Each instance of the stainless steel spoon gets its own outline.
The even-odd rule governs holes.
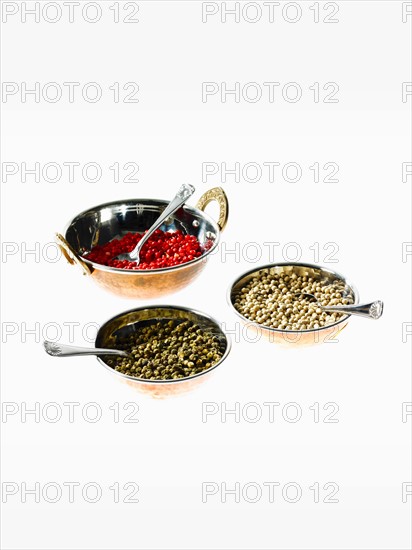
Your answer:
[[[131,357],[131,355],[126,352],[121,350],[98,348],[87,348],[68,345],[48,341],[44,341],[43,346],[45,350],[49,355],[59,357],[79,356],[86,355],[116,355],[126,357]]]
[[[120,254],[115,259],[123,261],[125,260],[134,262],[138,265],[140,262],[140,252],[143,246],[152,235],[156,229],[160,227],[164,221],[183,205],[187,200],[195,192],[195,188],[189,184],[183,184],[179,189],[175,196],[156,221],[149,229],[133,250],[129,253]]]
[[[338,306],[324,306],[318,303],[316,297],[309,293],[298,292],[294,294],[310,298],[311,298],[322,311],[329,312],[341,313],[349,315],[356,315],[376,320],[382,316],[384,304],[380,300],[365,304],[342,305]]]

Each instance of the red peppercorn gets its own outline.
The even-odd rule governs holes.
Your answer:
[[[165,268],[185,263],[201,256],[204,250],[195,236],[191,235],[185,235],[179,230],[172,232],[164,232],[158,229],[153,234],[143,247],[140,253],[140,262],[138,266],[133,262],[116,260],[116,257],[121,254],[132,251],[142,237],[142,234],[136,233],[128,233],[105,244],[94,247],[85,257],[92,262],[120,269],[131,269],[136,270]]]

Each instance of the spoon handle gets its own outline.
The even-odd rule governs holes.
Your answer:
[[[147,240],[150,238],[154,231],[160,227],[166,219],[185,203],[190,196],[192,196],[195,191],[195,189],[192,185],[188,184],[183,184],[179,189],[176,195],[164,210],[160,216],[155,222],[149,229],[130,254],[130,258],[134,260],[138,258],[139,252]]]
[[[378,319],[382,316],[383,310],[384,305],[382,301],[378,300],[370,303],[365,304],[361,304],[342,306],[322,306],[322,310],[328,312],[334,312],[360,316],[373,319]]]
[[[127,357],[129,355],[125,352],[120,350],[97,348],[87,348],[81,347],[62,344],[48,341],[44,341],[43,346],[45,350],[49,355],[59,357],[79,356],[86,355],[118,355]]]

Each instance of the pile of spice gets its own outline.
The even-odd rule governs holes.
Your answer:
[[[132,261],[122,260],[115,259],[118,255],[131,252],[144,235],[139,233],[128,233],[118,239],[114,239],[106,244],[95,246],[88,254],[84,256],[87,260],[103,265],[122,269],[133,270],[156,269],[174,266],[188,262],[202,255],[202,248],[197,238],[192,235],[184,234],[179,230],[171,232],[166,232],[157,229],[144,245],[140,253],[140,262],[138,265]]]
[[[260,272],[241,288],[234,302],[234,307],[245,317],[251,321],[276,329],[287,330],[300,330],[315,329],[332,324],[342,318],[344,314],[325,312],[318,305],[327,306],[347,305],[353,303],[353,299],[344,282],[338,279],[318,279],[293,273],[289,275],[285,273],[273,274],[266,272]],[[312,294],[316,299],[300,295],[299,293],[305,293]]]
[[[219,337],[206,330],[189,320],[161,320],[145,326],[137,326],[135,331],[127,336],[117,338],[116,349],[127,351],[132,357],[128,358],[109,356],[106,363],[117,371],[133,377],[150,380],[162,380],[186,378],[202,372],[210,368],[222,358],[223,354]]]

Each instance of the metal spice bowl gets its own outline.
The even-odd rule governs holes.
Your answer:
[[[345,293],[352,298],[354,304],[359,304],[359,295],[357,289],[343,275],[331,270],[314,264],[296,263],[279,263],[277,264],[269,264],[246,272],[236,279],[229,289],[228,294],[228,301],[233,310],[253,335],[252,341],[257,341],[261,335],[271,342],[291,347],[305,346],[332,341],[348,323],[350,315],[344,315],[338,320],[330,325],[322,326],[316,329],[296,330],[277,329],[263,325],[249,319],[240,313],[234,306],[236,298],[246,284],[258,274],[264,272],[272,274],[278,274],[283,273],[289,275],[293,273],[302,276],[306,275],[315,279],[340,280],[345,284]]]
[[[121,235],[131,232],[143,232],[153,224],[164,208],[168,205],[168,201],[152,199],[131,199],[98,205],[79,214],[69,222],[63,234],[57,234],[56,238],[63,254],[70,264],[79,266],[84,274],[108,291],[126,298],[145,299],[173,293],[183,288],[193,281],[205,267],[208,258],[218,245],[220,234],[226,224],[228,216],[228,200],[222,188],[216,187],[206,192],[199,200],[196,207],[185,205],[173,214],[159,229],[165,231],[180,230],[185,233],[196,236],[205,251],[201,256],[189,262],[167,268],[144,270],[125,270],[101,265],[88,260],[83,256],[97,245],[102,245]],[[220,209],[218,222],[211,219],[203,210],[211,201],[217,201]]]
[[[122,338],[136,331],[137,326],[164,320],[188,320],[198,325],[201,330],[207,331],[217,338],[222,356],[216,363],[206,370],[184,378],[160,380],[152,380],[133,377],[115,370],[106,362],[114,356],[100,355],[97,358],[99,362],[110,374],[139,392],[147,394],[152,397],[160,399],[182,394],[191,391],[210,378],[227,357],[230,351],[231,345],[230,339],[222,330],[219,323],[207,314],[188,308],[178,306],[158,305],[138,308],[123,312],[111,318],[100,327],[95,340],[95,348],[117,349],[117,337]],[[57,356],[61,355],[58,342],[53,345],[55,352],[49,354]]]

